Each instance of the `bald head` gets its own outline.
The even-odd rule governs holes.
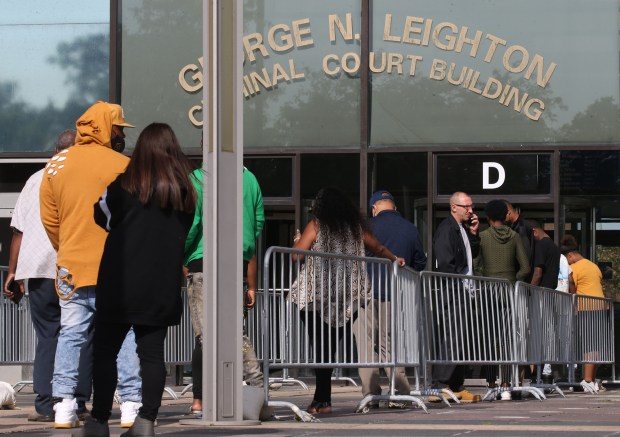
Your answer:
[[[472,217],[474,213],[473,210],[473,203],[471,197],[467,193],[463,192],[454,192],[450,199],[450,208],[451,214],[458,223],[463,223],[469,221],[470,217]]]
[[[58,137],[56,142],[55,149],[56,153],[57,153],[71,146],[75,143],[75,138],[77,133],[76,130],[69,129],[60,133]]]
[[[464,202],[462,202],[464,197],[469,197],[466,193],[462,192],[454,192],[450,198],[450,204],[461,204]]]

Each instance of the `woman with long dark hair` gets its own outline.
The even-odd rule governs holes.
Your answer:
[[[324,363],[333,362],[338,343],[344,334],[344,325],[349,322],[357,307],[356,303],[365,302],[373,298],[372,291],[364,263],[307,256],[303,271],[292,286],[290,300],[297,305],[305,322],[310,341],[315,352],[317,362]],[[401,266],[405,266],[405,260],[397,257],[384,246],[380,244],[367,228],[366,223],[359,210],[339,188],[327,187],[319,191],[313,203],[313,217],[302,232],[295,235],[293,248],[341,255],[364,256],[366,248],[377,256],[394,261],[398,260]],[[331,368],[315,368],[316,386],[313,400],[307,410],[311,414],[331,412]],[[345,296],[354,296],[350,300]],[[298,258],[294,255],[295,262]]]
[[[179,323],[182,315],[181,285],[184,242],[192,222],[196,203],[196,194],[189,176],[192,170],[191,163],[183,153],[171,127],[162,123],[153,123],[146,127],[140,134],[131,160],[125,172],[109,185],[106,191],[94,206],[95,221],[109,232],[100,265],[96,292],[97,310],[95,318],[93,384],[94,392],[92,419],[85,424],[85,435],[109,436],[108,424],[117,380],[116,358],[126,334],[132,326],[135,332],[142,379],[142,405],[132,427],[122,436],[152,436],[165,383],[164,342],[168,327]]]

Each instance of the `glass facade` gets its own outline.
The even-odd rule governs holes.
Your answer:
[[[300,177],[301,183],[301,199],[313,200],[320,189],[326,186],[334,186],[339,188],[352,199],[357,199],[359,196],[359,154],[305,154],[301,156],[301,173]]]
[[[619,0],[562,0],[509,2],[502,0],[474,0],[467,2],[415,0],[369,1],[370,9],[364,12],[362,0],[319,0],[300,6],[299,2],[279,0],[246,1],[244,11],[244,75],[241,85],[245,98],[245,149],[259,154],[264,149],[359,148],[367,141],[374,148],[451,147],[455,145],[510,147],[517,145],[615,145],[620,143],[620,95]],[[0,53],[4,58],[0,77],[0,152],[39,152],[49,150],[56,133],[70,126],[93,100],[108,98],[110,2],[95,2],[87,8],[75,0],[0,0]],[[119,96],[136,130],[128,131],[128,149],[134,142],[140,129],[152,121],[166,121],[174,127],[184,147],[197,150],[202,122],[202,0],[125,0],[119,3]],[[361,84],[362,71],[369,68],[370,83]],[[362,15],[368,14],[369,29],[362,28]],[[368,52],[361,42],[366,33],[369,39]],[[368,87],[371,96],[365,104],[362,95]]]
[[[278,147],[295,148],[318,147],[360,147],[360,82],[359,78],[360,48],[359,39],[360,31],[361,2],[357,0],[328,1],[322,0],[300,3],[288,0],[266,0],[261,2],[246,1],[244,12],[244,71],[243,88],[245,97],[244,118],[245,149],[249,150]],[[342,38],[341,28],[345,30],[346,38]]]
[[[619,2],[615,0],[562,0],[509,2],[501,0],[474,0],[465,2],[392,0],[372,2],[372,43],[370,61],[372,72],[371,145],[376,146],[396,146],[468,144],[492,144],[496,145],[576,143],[586,145],[616,143],[620,142],[619,81]]]
[[[246,1],[244,12],[244,75],[242,84],[245,101],[244,128],[246,150],[271,148],[330,147],[359,147],[360,105],[359,72],[324,74],[325,69],[335,71],[338,58],[347,57],[350,71],[360,59],[360,44],[353,36],[346,41],[337,41],[335,32],[331,42],[329,29],[337,28],[338,24],[329,20],[330,14],[345,18],[346,13],[359,17],[361,5],[359,1],[352,0],[333,2],[325,0],[317,1],[301,15],[298,3],[282,0],[267,0],[262,2]],[[203,84],[202,35],[202,0],[185,0],[181,9],[176,2],[165,0],[126,0],[121,3],[122,75],[121,99],[127,116],[139,129],[128,133],[128,148],[134,143],[140,129],[155,120],[167,121],[175,130],[184,148],[198,148],[203,121],[202,100]],[[159,56],[143,56],[147,53],[157,53]]]
[[[491,195],[500,197],[514,195],[530,195],[549,196],[551,192],[551,156],[547,154],[486,154],[444,154],[436,156],[436,195],[441,196],[450,196],[456,189],[467,192],[471,195]]]
[[[74,128],[76,119],[96,100],[107,100],[109,92],[109,38],[110,16],[109,1],[91,2],[85,7],[84,2],[76,0],[0,0],[0,56],[2,60],[0,71],[0,152],[41,152],[51,150],[58,134],[65,129]]]
[[[427,155],[423,153],[373,153],[368,156],[368,192],[369,196],[377,190],[387,190],[394,196],[399,210],[403,216],[414,222],[418,219],[415,213],[421,200],[424,200],[424,207],[426,207],[427,187]]]
[[[263,197],[284,198],[293,198],[293,185],[294,181],[293,170],[293,157],[254,157],[244,159],[244,164],[256,177],[261,188]]]
[[[620,190],[620,151],[614,150],[602,151],[561,151],[560,170],[560,194],[561,222],[566,232],[576,237],[583,255],[599,264],[604,274],[604,291],[611,296],[615,296],[620,302],[620,201],[618,197]]]
[[[620,154],[616,151],[580,151],[565,151],[561,152],[561,163],[560,167],[561,175],[560,179],[561,183],[560,187],[563,195],[578,195],[585,196],[616,195],[620,192]]]
[[[302,14],[298,2],[279,0],[248,1],[244,3],[243,77],[245,149],[250,153],[268,149],[359,148],[367,141],[372,148],[442,147],[491,145],[504,148],[516,145],[604,145],[620,143],[620,91],[619,0],[563,0],[508,2],[501,0],[473,0],[469,2],[392,0],[370,2],[368,30],[363,28],[361,0],[332,1],[321,0],[306,4]],[[197,148],[202,120],[202,95],[201,0],[184,0],[182,8],[170,0],[127,0],[120,3],[122,84],[121,98],[128,116],[140,128],[154,120],[166,120],[175,128],[185,148]],[[370,89],[368,104],[362,107],[362,91]],[[363,69],[369,69],[369,84],[361,84]],[[361,41],[367,32],[370,41],[367,52]],[[129,132],[129,147],[135,140],[136,132]],[[368,54],[368,66],[362,59]]]
[[[126,118],[137,129],[125,129],[127,148],[132,149],[141,130],[153,121],[165,122],[172,126],[183,148],[199,149],[203,117],[202,108],[202,0],[184,0],[180,8],[178,2],[167,0],[125,0],[120,2],[121,40],[121,67],[120,96]]]
[[[514,201],[528,218],[538,219],[555,239],[568,232],[578,237],[584,256],[605,263],[612,276],[605,288],[620,294],[620,42],[620,0],[561,0],[509,2],[505,0],[472,0],[465,2],[441,0],[319,0],[307,2],[276,0],[244,1],[243,75],[245,163],[258,177],[266,198],[273,242],[306,222],[315,193],[325,185],[338,185],[367,212],[367,197],[377,189],[391,190],[403,215],[418,225],[427,246],[437,223],[447,215],[447,198],[456,189],[471,192],[480,212],[488,199],[502,197]],[[16,193],[41,163],[30,160],[32,153],[50,152],[57,133],[73,126],[77,117],[96,100],[119,99],[129,122],[138,128],[126,130],[129,152],[142,128],[155,120],[172,124],[184,148],[197,159],[203,122],[202,0],[130,0],[83,3],[75,0],[0,0],[0,53],[4,59],[0,73],[0,183],[1,193]],[[117,58],[110,59],[110,5],[118,5]],[[118,72],[113,96],[108,94],[110,66]]]

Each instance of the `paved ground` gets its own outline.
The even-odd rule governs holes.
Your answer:
[[[291,410],[278,408],[274,419],[255,426],[237,427],[214,427],[200,426],[200,422],[195,421],[196,427],[180,424],[179,420],[188,419],[186,413],[192,400],[189,394],[178,400],[164,399],[158,425],[156,434],[191,436],[312,436],[471,436],[560,436],[564,437],[603,436],[620,436],[620,387],[609,386],[607,391],[596,395],[566,392],[566,399],[554,394],[542,402],[529,398],[518,401],[499,401],[449,406],[427,402],[429,415],[417,408],[372,410],[369,414],[358,414],[353,411],[360,399],[359,388],[350,386],[335,385],[333,398],[334,414],[320,416],[321,422],[303,423],[295,421]],[[26,421],[27,415],[33,412],[33,395],[26,390],[18,395],[18,410],[0,410],[0,433],[18,433],[22,436],[70,436],[70,432],[53,430],[49,424],[39,424]],[[294,386],[286,386],[273,393],[273,399],[292,402],[303,408],[311,401],[311,393]],[[118,425],[119,414],[117,410],[112,418],[112,435],[117,436],[122,432]],[[482,389],[472,388],[474,392],[483,393]],[[181,391],[181,387],[176,387],[176,391]]]

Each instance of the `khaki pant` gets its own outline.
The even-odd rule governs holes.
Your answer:
[[[199,272],[194,272],[187,275],[187,290],[188,294],[191,320],[194,333],[197,339],[192,358],[193,386],[194,399],[202,399],[202,335],[203,331],[202,327],[203,301],[203,273]],[[243,379],[249,385],[259,387],[263,387],[263,375],[254,350],[247,336],[243,336],[242,349],[243,347]]]
[[[358,356],[361,362],[387,362],[391,359],[390,354],[391,330],[391,303],[375,300],[368,303],[365,308],[360,308],[358,316],[353,325],[353,331],[356,337]],[[381,394],[380,375],[378,368],[360,368],[359,373],[362,384],[362,391],[364,396]],[[404,367],[396,367],[394,377],[396,394],[409,395],[411,390]],[[390,378],[391,368],[385,368],[386,373]]]

